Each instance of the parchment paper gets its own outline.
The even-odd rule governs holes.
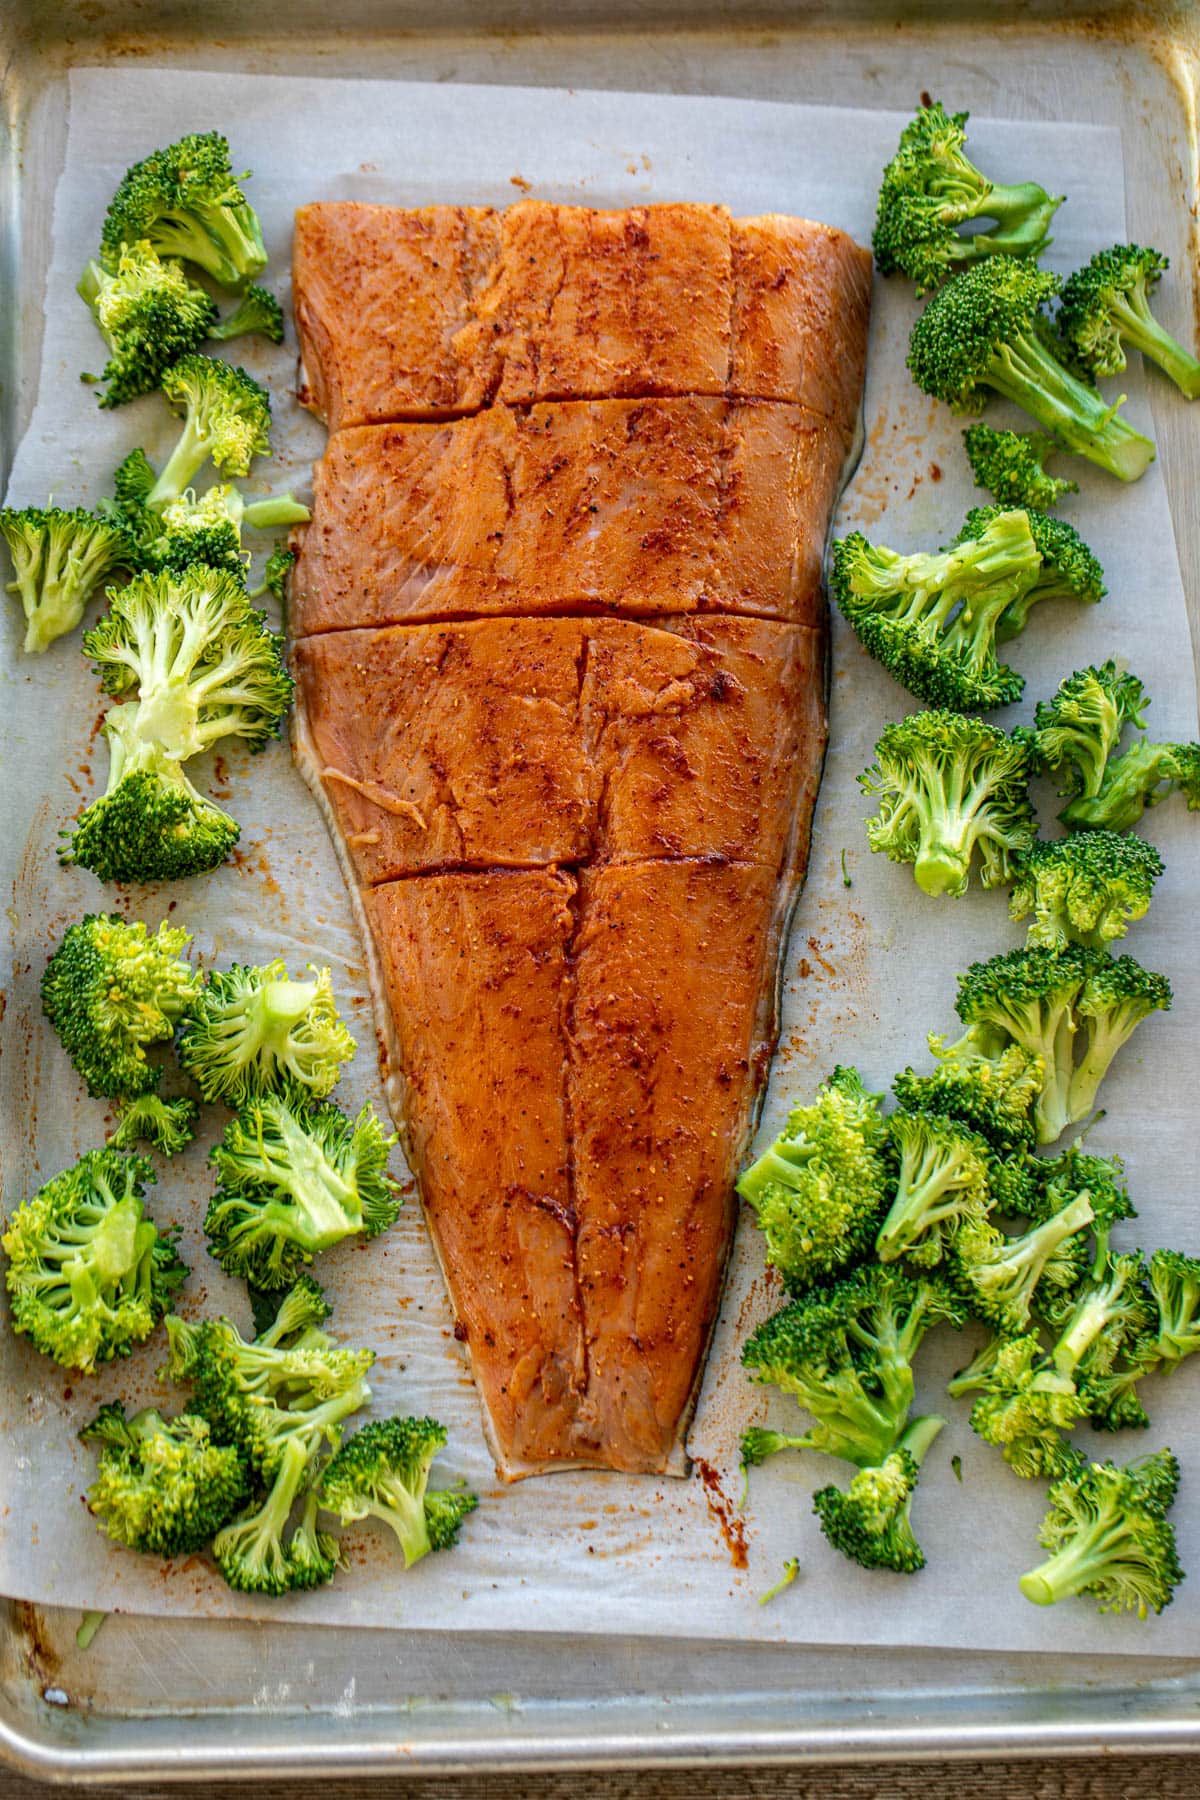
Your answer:
[[[801,1641],[1181,1653],[1196,1643],[1196,1581],[1158,1623],[1101,1618],[1082,1601],[1043,1613],[1021,1599],[1015,1578],[1035,1562],[1044,1486],[1015,1479],[940,1390],[976,1340],[945,1333],[920,1355],[920,1405],[946,1407],[952,1420],[930,1456],[915,1511],[930,1567],[912,1580],[859,1572],[826,1546],[809,1509],[811,1490],[850,1471],[819,1457],[783,1458],[757,1472],[740,1521],[736,1441],[750,1420],[797,1418],[780,1398],[747,1385],[736,1360],[744,1333],[778,1303],[753,1225],[744,1220],[691,1442],[698,1473],[688,1482],[583,1474],[549,1476],[501,1490],[483,1444],[475,1399],[415,1201],[394,1230],[364,1249],[342,1247],[320,1261],[341,1334],[376,1348],[375,1411],[431,1410],[451,1428],[446,1473],[468,1477],[483,1499],[457,1550],[405,1573],[372,1527],[347,1534],[353,1565],[331,1588],[281,1603],[235,1597],[200,1557],[169,1567],[108,1545],[80,1503],[92,1462],[73,1435],[104,1399],[163,1400],[161,1332],[129,1362],[89,1378],[68,1377],[0,1332],[0,1592],[58,1605],[411,1627],[673,1634]],[[13,501],[97,499],[121,455],[140,441],[157,460],[173,440],[174,423],[157,398],[105,415],[76,376],[98,366],[102,346],[72,285],[96,242],[106,201],[129,162],[187,129],[226,129],[266,229],[272,284],[286,300],[291,211],[311,198],[507,203],[523,193],[607,205],[672,198],[724,202],[741,214],[776,209],[824,219],[868,239],[879,173],[903,123],[898,116],[712,99],[297,80],[106,68],[72,75],[69,156],[59,190],[39,398],[9,489]],[[924,1055],[925,1030],[951,1027],[955,970],[1020,940],[998,893],[943,903],[921,897],[907,872],[866,853],[857,776],[884,722],[913,705],[837,626],[830,749],[809,881],[787,956],[785,1027],[762,1126],[764,1138],[837,1060],[859,1062],[872,1086]],[[6,744],[0,818],[12,885],[7,917],[2,1086],[5,1208],[103,1136],[104,1103],[88,1100],[40,1013],[36,989],[45,958],[70,919],[115,901],[88,873],[56,867],[56,831],[105,780],[98,685],[72,639],[35,661],[18,655],[17,608],[6,606],[0,671]],[[193,929],[201,959],[327,961],[361,1047],[339,1097],[381,1101],[361,956],[331,846],[283,745],[254,760],[234,753],[216,763],[216,790],[244,825],[237,860],[210,877],[120,902],[154,922],[167,911]],[[1109,1115],[1089,1142],[1127,1156],[1143,1242],[1197,1249],[1194,1108],[1199,987],[1191,963],[1200,824],[1172,803],[1148,821],[1169,865],[1148,922],[1134,927],[1126,947],[1176,981],[1176,1010],[1145,1025],[1104,1090]],[[1081,662],[1126,653],[1152,692],[1155,730],[1189,738],[1197,727],[1191,651],[1164,487],[1157,469],[1129,491],[1097,474],[1069,511],[1106,564],[1111,592],[1099,610],[1043,607],[1010,656],[1030,676],[1029,705]],[[915,392],[902,366],[913,303],[904,283],[877,285],[864,460],[838,517],[904,549],[946,542],[973,500],[955,419]],[[1120,134],[1095,128],[972,121],[972,146],[998,179],[1039,176],[1068,190],[1051,261],[1064,270],[1125,233]],[[1154,1430],[1088,1442],[1122,1457],[1170,1441],[1185,1467],[1177,1518],[1183,1561],[1200,1575],[1200,1432],[1194,1422],[1198,1369],[1147,1385]],[[199,1230],[209,1179],[200,1147],[163,1170],[152,1211],[184,1226],[193,1270],[183,1310],[246,1309],[205,1255]],[[243,342],[236,351],[273,388],[276,453],[248,488],[303,487],[324,435],[289,400],[294,352]],[[793,1554],[802,1578],[767,1609],[756,1603]],[[1144,377],[1129,372],[1133,420],[1149,424]]]

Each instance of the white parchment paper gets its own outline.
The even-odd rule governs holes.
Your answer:
[[[744,1222],[691,1440],[698,1473],[688,1482],[569,1473],[500,1488],[483,1444],[475,1399],[415,1200],[392,1232],[362,1250],[343,1246],[320,1262],[341,1334],[376,1348],[375,1411],[431,1410],[451,1428],[446,1472],[467,1477],[483,1497],[458,1549],[405,1573],[372,1528],[348,1534],[352,1565],[330,1588],[280,1603],[233,1596],[201,1557],[173,1567],[118,1550],[97,1534],[80,1500],[92,1463],[74,1435],[104,1399],[164,1400],[162,1333],[127,1363],[89,1378],[68,1377],[0,1332],[0,1592],[62,1605],[408,1627],[671,1634],[797,1641],[1182,1653],[1196,1644],[1198,1580],[1159,1622],[1099,1618],[1086,1602],[1039,1612],[1020,1598],[1015,1578],[1035,1562],[1044,1486],[1014,1479],[941,1390],[974,1343],[946,1333],[921,1353],[919,1404],[952,1413],[923,1478],[915,1514],[930,1566],[912,1580],[859,1572],[826,1546],[810,1510],[810,1491],[849,1472],[818,1457],[782,1458],[758,1472],[740,1520],[736,1441],[751,1420],[797,1417],[742,1377],[737,1354],[746,1331],[778,1303],[754,1228]],[[903,123],[898,116],[704,98],[338,82],[109,68],[72,74],[69,154],[58,194],[40,392],[9,488],[13,501],[94,501],[131,445],[165,455],[176,426],[157,397],[105,415],[77,374],[98,367],[102,346],[72,285],[96,243],[106,202],[128,163],[188,129],[224,128],[266,229],[271,283],[286,301],[292,210],[313,198],[504,204],[525,194],[605,205],[680,198],[811,215],[869,238],[878,175]],[[920,896],[908,873],[866,853],[857,775],[884,723],[912,705],[837,624],[829,754],[809,881],[787,956],[783,1037],[764,1116],[764,1137],[837,1060],[859,1062],[872,1086],[923,1055],[925,1030],[951,1027],[955,970],[1020,940],[999,894],[941,903]],[[57,868],[56,831],[105,780],[98,685],[72,639],[35,661],[19,656],[16,607],[3,613],[0,827],[11,887],[3,939],[2,1127],[6,1208],[104,1134],[104,1103],[88,1100],[41,1014],[36,990],[45,958],[70,919],[115,901],[87,872]],[[326,961],[362,1046],[339,1097],[381,1101],[362,959],[336,863],[317,811],[280,745],[259,758],[217,759],[214,789],[244,824],[237,860],[206,879],[120,901],[139,916],[189,924],[202,960]],[[1176,1010],[1145,1025],[1104,1090],[1109,1115],[1090,1143],[1126,1155],[1144,1243],[1197,1248],[1195,1090],[1200,992],[1193,965],[1200,826],[1173,803],[1148,821],[1169,865],[1149,920],[1133,929],[1127,948],[1176,981]],[[1186,738],[1197,729],[1192,656],[1165,492],[1158,469],[1129,491],[1097,474],[1068,511],[1103,559],[1112,591],[1099,609],[1041,608],[1010,656],[1030,677],[1028,706],[1081,662],[1126,654],[1154,695],[1153,727]],[[904,283],[877,285],[863,461],[838,517],[904,549],[946,542],[974,500],[955,419],[912,389],[902,361],[914,305]],[[1040,175],[1067,190],[1051,261],[1064,270],[1125,233],[1120,134],[1091,127],[974,122],[971,145],[999,180]],[[1153,1432],[1089,1442],[1123,1456],[1170,1441],[1185,1467],[1177,1518],[1183,1561],[1200,1576],[1200,1431],[1194,1421],[1198,1370],[1147,1385]],[[183,1310],[230,1309],[245,1322],[243,1297],[205,1257],[200,1227],[209,1181],[201,1148],[163,1169],[152,1211],[184,1229],[193,1272]],[[324,434],[290,402],[294,350],[244,343],[237,351],[275,395],[275,454],[247,488],[305,487]],[[802,1577],[767,1609],[756,1603],[792,1555]],[[1130,416],[1150,424],[1143,375],[1129,372]]]

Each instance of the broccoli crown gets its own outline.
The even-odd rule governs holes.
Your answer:
[[[196,1081],[204,1098],[240,1106],[257,1094],[279,1090],[291,1082],[317,1100],[331,1092],[357,1045],[335,1009],[330,970],[310,968],[311,981],[290,980],[282,958],[261,967],[234,964],[227,972],[212,972],[202,992],[196,1010],[179,1038],[180,1063]]]
[[[116,570],[131,565],[135,549],[121,522],[82,508],[70,510],[52,506],[0,509],[0,530],[13,562],[14,578],[6,589],[20,600],[27,624],[22,648],[28,654],[39,654],[79,625],[89,598],[99,585]]]
[[[127,1099],[149,1094],[157,1085],[162,1071],[148,1061],[145,1046],[172,1038],[176,1025],[194,1008],[201,986],[201,976],[183,958],[192,938],[185,929],[164,924],[151,934],[144,923],[112,914],[89,914],[69,927],[42,975],[41,989],[43,1008],[90,1094]]]
[[[1155,883],[1165,868],[1156,847],[1133,834],[1103,831],[1080,831],[1060,840],[1036,841],[1019,860],[1009,902],[1010,917],[1018,921],[1032,914],[1026,944],[1056,950],[1072,942],[1099,949],[1125,934],[1130,921],[1143,917],[1149,907]]]
[[[193,351],[204,341],[217,317],[217,308],[209,295],[188,280],[179,261],[162,261],[147,240],[122,246],[112,274],[94,260],[87,265],[77,286],[110,350],[110,357],[101,375],[82,378],[105,385],[98,401],[103,408],[113,408],[142,394],[154,392],[170,364]]]
[[[1021,433],[995,429],[978,422],[963,432],[964,447],[977,485],[987,490],[1001,507],[1037,509],[1044,513],[1059,504],[1064,494],[1078,492],[1078,484],[1067,479],[1052,477],[1046,472],[1045,464],[1051,456],[1062,452],[1053,438],[1042,432]]]
[[[802,1444],[865,1467],[879,1466],[894,1449],[904,1429],[913,1395],[912,1359],[926,1331],[938,1322],[963,1323],[963,1306],[944,1283],[927,1275],[872,1265],[793,1302],[758,1328],[744,1344],[742,1362],[756,1381],[770,1383],[793,1395],[815,1420]]]
[[[911,1505],[923,1456],[944,1425],[944,1420],[932,1414],[912,1422],[895,1450],[878,1467],[859,1469],[846,1493],[831,1484],[815,1493],[812,1501],[824,1535],[835,1548],[862,1567],[912,1574],[924,1566],[925,1559],[911,1526]]]
[[[1155,1011],[1170,1009],[1173,997],[1170,981],[1163,975],[1145,969],[1130,956],[1113,957],[1098,953],[1074,1007],[1083,1036],[1083,1053],[1071,1080],[1069,1104],[1072,1119],[1084,1119],[1094,1108],[1099,1088],[1116,1055],[1142,1021]]]
[[[139,737],[178,762],[202,753],[228,737],[241,738],[257,751],[278,733],[294,688],[282,662],[282,639],[268,629],[265,616],[251,605],[240,580],[228,573],[196,565],[179,576],[142,574],[113,596],[109,614],[84,635],[84,649],[96,663],[107,692],[122,697],[137,691],[136,729]]]
[[[1150,1258],[1148,1269],[1150,1287],[1158,1310],[1157,1330],[1154,1341],[1156,1355],[1168,1372],[1187,1356],[1200,1349],[1200,1260],[1169,1249],[1158,1249]]]
[[[960,412],[980,411],[990,389],[1024,409],[1062,444],[1126,481],[1139,478],[1154,457],[1154,446],[1120,416],[1119,405],[1108,405],[1096,391],[1077,379],[1065,366],[1043,313],[1061,286],[1056,276],[1009,257],[990,257],[954,276],[927,304],[911,333],[907,365],[921,390]]]
[[[984,540],[1000,521],[1019,516],[1025,520],[1040,559],[1040,567],[1034,579],[1017,594],[997,621],[996,641],[1002,643],[1020,634],[1034,605],[1048,599],[1065,599],[1096,605],[1106,593],[1103,570],[1094,554],[1071,524],[1026,507],[1017,513],[998,505],[972,508],[968,513],[956,543],[961,544]]]
[[[1126,368],[1126,342],[1164,370],[1189,400],[1200,396],[1200,363],[1160,325],[1151,312],[1149,296],[1170,264],[1167,258],[1156,250],[1129,244],[1120,244],[1098,252],[1085,267],[1075,272],[1064,285],[1057,326],[1078,365],[1094,378],[1118,374]]]
[[[1115,753],[1127,722],[1142,730],[1147,701],[1142,682],[1131,673],[1120,671],[1111,659],[1103,665],[1087,667],[1064,678],[1050,702],[1039,702],[1035,712],[1034,748],[1039,766],[1057,771],[1066,782],[1059,793],[1094,798],[1100,791],[1108,762]]]
[[[1029,1329],[1035,1292],[1042,1284],[1055,1288],[1073,1287],[1084,1277],[1090,1261],[1088,1229],[1095,1215],[1086,1191],[1068,1200],[1059,1210],[1017,1237],[1007,1238],[990,1225],[972,1222],[957,1232],[953,1244],[954,1271],[973,1311],[1003,1334],[1021,1334]]]
[[[1040,559],[1024,513],[998,511],[978,532],[941,552],[904,555],[872,544],[859,532],[833,544],[831,588],[842,612],[867,650],[906,688],[931,704],[959,711],[988,710],[1020,699],[1024,681],[995,658],[997,625],[1038,577]]]
[[[431,1418],[395,1417],[368,1423],[348,1438],[327,1464],[320,1483],[321,1503],[346,1524],[371,1516],[390,1526],[399,1541],[407,1568],[431,1550],[450,1547],[464,1518],[477,1504],[477,1496],[464,1492],[427,1493],[431,1467],[446,1438],[445,1428]]]
[[[188,1096],[166,1099],[152,1092],[122,1103],[118,1110],[118,1124],[106,1141],[109,1148],[129,1149],[139,1142],[147,1142],[165,1156],[175,1156],[195,1138],[199,1112],[198,1104]]]
[[[132,1549],[165,1557],[200,1551],[249,1496],[247,1470],[236,1448],[214,1444],[207,1420],[186,1413],[167,1421],[150,1408],[127,1419],[123,1405],[108,1403],[79,1435],[83,1441],[99,1445],[98,1474],[87,1492],[87,1502],[101,1532]]]
[[[266,390],[242,368],[196,353],[182,357],[162,374],[161,390],[174,410],[186,419],[182,434],[145,502],[160,509],[191,486],[200,469],[210,459],[222,473],[239,477],[247,475],[254,457],[270,454],[270,400]]]
[[[107,270],[116,271],[124,247],[147,241],[158,255],[177,257],[203,268],[223,287],[238,288],[264,268],[267,260],[259,223],[232,170],[227,139],[215,132],[187,135],[173,145],[158,150],[128,169],[109,205],[101,236],[101,259]]]
[[[866,823],[870,849],[885,852],[892,861],[912,864],[917,885],[927,894],[959,896],[966,891],[973,857],[979,852],[981,883],[988,888],[1009,880],[1014,855],[1028,848],[1035,836],[1035,819],[1028,792],[1029,762],[1025,746],[992,725],[945,710],[918,712],[887,726],[876,747],[876,763],[859,777],[861,787],[879,800],[879,814]]]
[[[1099,1271],[1092,1270],[1086,1280],[1060,1294],[1039,1295],[1040,1311],[1058,1335],[1051,1353],[1054,1369],[1074,1381],[1111,1372],[1118,1358],[1153,1329],[1155,1314],[1147,1283],[1147,1268],[1138,1252],[1116,1254],[1106,1250]]]
[[[1038,184],[996,185],[980,172],[964,153],[967,113],[949,114],[936,102],[923,106],[904,129],[896,153],[884,169],[872,244],[882,274],[903,272],[917,283],[918,294],[933,288],[956,267],[998,254],[1036,259],[1050,242],[1049,226],[1062,197],[1051,198]],[[962,236],[956,228],[967,221],[994,219],[993,229]]]
[[[133,1346],[148,1337],[188,1273],[170,1236],[162,1235],[143,1214],[143,1188],[157,1179],[146,1159],[103,1149],[89,1151],[72,1167],[60,1173],[17,1208],[0,1242],[9,1257],[6,1277],[14,1329],[64,1367],[90,1373],[97,1363],[129,1354]]]
[[[227,1273],[243,1276],[258,1287],[273,1288],[287,1285],[313,1255],[358,1232],[370,1238],[394,1222],[401,1206],[400,1185],[387,1174],[387,1158],[398,1137],[386,1133],[369,1103],[353,1121],[331,1100],[310,1105],[307,1094],[267,1093],[246,1100],[210,1156],[222,1184],[210,1202],[205,1222],[212,1254]]]
[[[881,1154],[884,1126],[878,1110],[879,1096],[867,1092],[856,1070],[838,1067],[810,1105],[794,1107],[782,1134],[740,1177],[737,1191],[753,1206],[757,1223],[765,1235],[768,1261],[780,1270],[788,1287],[795,1292],[866,1254],[887,1201],[887,1173]]]
[[[260,285],[250,285],[245,290],[234,310],[223,318],[208,334],[217,341],[228,341],[243,335],[262,334],[275,344],[282,344],[284,336],[284,324],[282,307],[275,296]]]
[[[310,1589],[332,1579],[341,1557],[334,1537],[317,1529],[315,1496],[310,1486],[315,1451],[294,1435],[284,1444],[266,1494],[218,1532],[212,1543],[212,1556],[225,1580],[235,1591],[272,1596]],[[298,1501],[302,1515],[289,1534],[288,1525]]]
[[[241,508],[237,490],[227,485],[217,485],[198,498],[191,489],[164,507],[160,515],[148,509],[150,518],[157,522],[158,532],[146,542],[142,560],[145,570],[152,573],[160,571],[183,578],[194,564],[228,572],[245,585],[247,561],[240,544]]]
[[[988,1212],[990,1150],[986,1140],[943,1114],[900,1111],[893,1113],[887,1121],[890,1146],[899,1168],[894,1200],[876,1238],[876,1250],[881,1262],[890,1263],[904,1256],[919,1267],[939,1264],[958,1232],[969,1222],[981,1222]]]
[[[1012,1043],[994,1059],[971,1052],[970,1045],[951,1050],[937,1034],[931,1034],[927,1042],[938,1063],[931,1075],[917,1075],[910,1067],[894,1079],[893,1092],[904,1111],[939,1115],[958,1122],[985,1138],[995,1150],[1003,1154],[1031,1147],[1035,1137],[1034,1108],[1043,1083],[1044,1066],[1040,1058]]]
[[[187,878],[210,870],[225,860],[238,840],[241,829],[233,819],[192,787],[178,762],[140,737],[138,704],[110,708],[103,728],[109,748],[110,762],[106,793],[89,805],[63,837],[60,859],[88,868],[102,881],[143,883]]]
[[[1132,1611],[1142,1618],[1167,1606],[1184,1574],[1178,1560],[1174,1534],[1166,1517],[1178,1489],[1179,1465],[1171,1452],[1165,1449],[1119,1468],[1110,1462],[1086,1464],[1057,1481],[1050,1491],[1050,1508],[1039,1534],[1040,1544],[1052,1554],[1041,1566],[1021,1577],[1021,1592],[1034,1603],[1047,1605],[1080,1593],[1096,1599],[1101,1611]]]

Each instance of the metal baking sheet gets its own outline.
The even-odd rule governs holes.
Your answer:
[[[1057,1748],[1183,1748],[1198,1740],[1196,1665],[1159,1659],[1077,1659],[1064,1685],[1061,1664],[1037,1657],[822,1651],[602,1639],[571,1645],[553,1636],[476,1639],[323,1630],[111,1619],[86,1655],[72,1645],[77,1616],[13,1606],[0,1625],[0,1751],[43,1774],[92,1778],[330,1767],[350,1771],[719,1758],[1039,1752]],[[289,35],[269,47],[242,36],[233,8],[206,6],[202,40],[185,7],[147,0],[137,9],[80,0],[80,9],[9,5],[4,12],[9,179],[0,189],[2,281],[20,305],[0,309],[5,452],[27,419],[37,355],[49,202],[63,153],[66,69],[138,56],[141,64],[707,92],[907,109],[926,88],[988,114],[1122,124],[1132,229],[1188,267],[1196,171],[1192,111],[1200,26],[1196,11],[1116,8],[1107,19],[1037,28],[1002,6],[934,9],[901,18],[860,5],[763,18],[726,6],[718,18],[642,4],[634,21],[584,5],[442,8],[435,37],[425,32],[416,7],[366,5],[343,7],[336,41],[306,0],[288,10]],[[1156,421],[1185,571],[1198,567],[1194,460],[1189,468],[1186,409],[1165,407]]]

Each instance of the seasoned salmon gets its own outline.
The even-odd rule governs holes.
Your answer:
[[[293,579],[289,616],[297,691],[293,752],[329,824],[364,935],[391,1107],[419,1186],[500,1473],[508,1479],[566,1466],[683,1474],[685,1435],[719,1301],[734,1216],[732,1192],[775,1040],[777,973],[791,907],[804,872],[825,743],[826,620],[819,575],[825,534],[854,434],[864,362],[870,259],[839,232],[787,217],[734,222],[722,208],[677,206],[604,213],[527,203],[506,211],[310,206],[297,218],[296,297],[309,400],[333,427]]]
[[[824,536],[850,443],[822,417],[795,406],[691,397],[668,400],[553,403],[522,410],[497,405],[450,424],[398,424],[348,429],[334,435],[315,475],[314,509],[291,586],[291,620],[296,633],[501,612],[667,613],[733,611],[816,624],[822,619],[820,575]]]
[[[844,234],[812,222],[775,215],[735,221],[724,208],[684,204],[638,207],[611,213],[529,200],[499,214],[453,206],[412,210],[335,201],[304,207],[296,216],[292,292],[303,365],[301,396],[336,430],[351,425],[470,412],[493,400],[520,406],[544,400],[699,394],[786,401],[820,412],[844,432],[853,428],[864,371],[871,260]]]

